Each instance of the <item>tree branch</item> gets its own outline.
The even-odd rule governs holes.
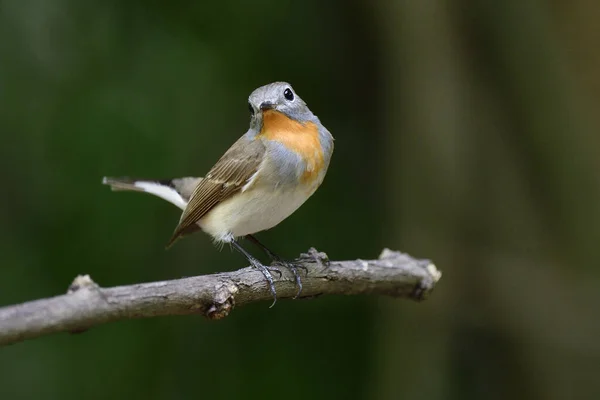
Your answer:
[[[59,332],[80,332],[96,325],[123,319],[171,315],[201,314],[210,319],[218,319],[226,317],[234,307],[263,300],[273,300],[262,273],[250,267],[235,271],[174,280],[108,288],[100,288],[88,275],[76,277],[67,294],[0,308],[0,346]],[[326,255],[311,248],[308,253],[301,255],[297,262],[306,268],[308,274],[302,278],[303,284],[302,298],[310,298],[322,295],[341,294],[349,295],[369,293],[422,300],[432,291],[441,274],[429,260],[416,260],[408,255],[384,249],[378,260],[329,261]],[[279,298],[289,298],[295,296],[297,290],[292,275],[282,269],[282,277],[276,280],[276,287]]]

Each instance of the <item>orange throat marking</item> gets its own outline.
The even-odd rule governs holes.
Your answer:
[[[301,178],[302,183],[309,184],[313,182],[318,176],[324,165],[324,161],[322,147],[319,138],[319,133],[317,125],[312,122],[308,122],[303,124],[288,117],[282,113],[273,110],[263,111],[263,126],[259,135],[269,140],[280,142],[290,150],[299,154],[306,163],[306,169]]]

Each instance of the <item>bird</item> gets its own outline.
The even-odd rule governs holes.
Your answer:
[[[334,147],[334,138],[288,82],[274,82],[255,89],[248,97],[248,107],[250,114],[249,128],[223,155],[203,177],[187,177],[171,179],[153,180],[124,177],[104,177],[102,182],[116,191],[132,191],[145,192],[159,197],[173,204],[182,210],[181,217],[167,245],[167,249],[180,238],[200,230],[211,236],[216,245],[228,244],[244,256],[250,264],[264,275],[273,298],[272,308],[278,299],[271,271],[281,275],[281,269],[264,265],[240,244],[240,239],[245,238],[261,248],[274,263],[289,269],[294,276],[298,291],[294,299],[302,293],[302,282],[298,273],[298,265],[284,260],[261,243],[254,235],[259,232],[273,228],[297,210],[321,185],[328,170]]]

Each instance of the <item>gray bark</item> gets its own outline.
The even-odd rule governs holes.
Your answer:
[[[200,314],[210,319],[226,318],[234,307],[263,300],[273,300],[262,273],[249,267],[235,271],[173,280],[107,288],[101,288],[88,276],[78,276],[71,285],[67,294],[0,308],[0,346],[59,332],[80,332],[100,324],[125,319],[172,315]],[[297,263],[302,266],[303,291],[300,298],[309,298],[322,295],[341,294],[347,295],[364,294],[377,294],[422,300],[432,291],[441,274],[430,261],[415,259],[405,254],[385,249],[377,260],[329,261],[324,253],[311,249],[308,253],[302,254]],[[278,298],[292,298],[298,293],[291,274],[282,267],[282,277],[275,275]]]

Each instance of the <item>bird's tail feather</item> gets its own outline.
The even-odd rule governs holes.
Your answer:
[[[110,186],[113,191],[128,191],[145,192],[161,198],[173,204],[183,210],[187,205],[187,198],[183,198],[175,183],[176,182],[184,182],[184,179],[170,180],[148,180],[134,179],[127,177],[120,177],[116,178],[110,177],[104,177],[102,183]],[[196,181],[200,178],[183,178]]]
[[[110,186],[113,191],[137,191],[144,192],[144,189],[135,185],[135,184],[141,180],[132,179],[127,177],[120,177],[116,178],[112,177],[103,177],[102,183]]]

